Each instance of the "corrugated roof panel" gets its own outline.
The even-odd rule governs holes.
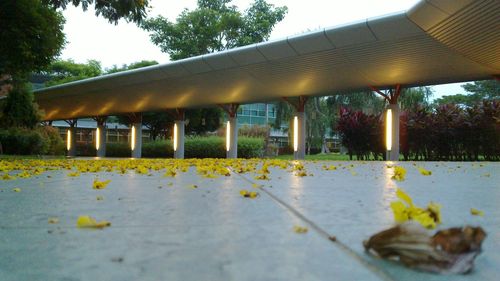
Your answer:
[[[214,70],[204,61],[202,56],[199,56],[195,57],[182,60],[182,66],[186,69],[192,74],[197,74],[212,71],[210,70]]]
[[[292,47],[288,44],[287,40],[283,40],[279,41],[266,42],[265,44],[257,44],[257,50],[265,56],[267,60],[276,60],[286,58],[293,57],[298,55]]]
[[[208,54],[203,56],[203,58],[207,64],[209,64],[212,69],[217,70],[232,68],[238,66],[235,61],[231,58],[227,52],[220,52],[222,53],[214,54]]]
[[[226,51],[236,63],[241,66],[262,62],[266,61],[266,58],[258,51],[256,45],[258,44],[254,44],[246,46]]]
[[[351,25],[329,28],[331,29],[325,29],[325,33],[332,43],[334,45],[338,48],[350,45],[359,44],[376,41],[376,39],[368,27],[366,21],[362,21]]]
[[[288,41],[291,46],[301,55],[322,51],[333,49],[334,47],[325,35],[324,30],[314,32],[307,34],[303,34],[295,36],[288,37]]]
[[[418,25],[425,31],[429,30],[431,28],[440,22],[448,17],[448,14],[434,6],[424,1],[418,3],[411,9],[407,13],[409,19],[410,19]]]
[[[417,34],[424,34],[423,30],[418,26],[414,23],[408,19],[405,13],[402,13],[389,17],[374,18],[367,21],[369,27],[376,36],[378,40],[394,40],[416,35]]]
[[[428,2],[447,13],[451,15],[457,12],[461,9],[472,3],[478,1],[476,0],[428,0]]]

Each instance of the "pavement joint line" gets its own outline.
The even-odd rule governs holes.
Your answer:
[[[241,174],[234,171],[231,167],[227,167],[233,174],[237,175],[246,181],[253,185],[254,184],[258,185],[258,189],[262,191],[269,196],[273,200],[296,216],[307,224],[318,233],[329,241],[339,246],[340,249],[357,261],[366,268],[372,272],[379,277],[386,281],[395,281],[395,279],[384,270],[374,265],[358,254],[343,242],[339,241],[337,237],[333,235],[329,235],[327,231],[323,229],[297,210],[266,189],[265,189],[263,185],[255,182]]]

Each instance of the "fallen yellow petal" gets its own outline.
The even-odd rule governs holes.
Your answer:
[[[308,228],[307,227],[295,226],[294,225],[293,230],[296,233],[303,234],[308,232]]]
[[[49,224],[55,224],[59,223],[59,219],[55,217],[51,217],[53,218],[49,218],[48,221]]]
[[[412,206],[413,204],[411,197],[400,188],[399,187],[396,191],[396,196],[400,199],[407,203],[408,205]]]
[[[406,173],[406,169],[400,166],[394,166],[394,176],[393,174],[392,179],[394,179],[398,181],[404,181]]]
[[[484,216],[484,212],[474,208],[471,208],[470,211],[471,214],[477,216]]]
[[[106,188],[106,187],[111,181],[112,180],[100,181],[96,180],[98,179],[94,179],[93,185],[93,189],[102,189]]]
[[[421,174],[425,176],[429,176],[433,174],[432,173],[430,170],[426,170],[426,169],[422,167],[418,167],[418,169],[420,173]]]
[[[21,192],[21,188],[13,188],[12,190],[15,192]]]
[[[82,228],[102,228],[107,227],[111,225],[111,223],[107,221],[103,221],[97,222],[94,218],[84,215],[86,216],[79,216],[77,220],[77,227]]]
[[[99,201],[105,200],[104,199],[104,197],[99,195],[100,196],[96,196],[96,200]]]

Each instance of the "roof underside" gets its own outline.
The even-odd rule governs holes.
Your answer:
[[[246,103],[275,100],[284,97],[322,95],[368,89],[372,86],[384,88],[398,84],[406,86],[415,86],[488,79],[500,73],[500,0],[428,0],[421,2],[406,12],[337,27],[275,41],[262,43],[160,65],[65,84],[35,91],[35,99],[46,114],[45,120],[67,119],[94,116],[103,116],[124,113],[210,106],[229,103]]]

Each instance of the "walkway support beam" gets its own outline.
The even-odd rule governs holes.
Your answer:
[[[185,135],[185,113],[184,109],[176,109],[174,113],[173,111],[174,116],[173,141],[174,158],[177,159],[184,159]]]
[[[96,134],[95,144],[96,152],[96,156],[99,157],[105,157],[106,155],[106,123],[107,117],[98,116],[93,118],[97,123]]]
[[[374,87],[370,86],[372,90],[383,97],[389,103],[386,110],[385,115],[385,135],[386,157],[387,161],[399,161],[400,139],[400,132],[399,128],[400,124],[400,109],[398,103],[398,99],[401,94],[402,87],[398,83],[394,89],[390,89],[385,93]]]
[[[70,157],[75,157],[76,155],[76,137],[77,119],[72,119],[68,120],[65,120],[66,124],[67,122],[70,127],[67,131],[66,145],[67,151],[67,156]]]
[[[228,115],[228,120],[226,124],[226,158],[230,159],[238,157],[237,153],[238,147],[238,136],[237,115],[237,111],[240,104],[230,104],[226,105],[219,105]]]
[[[308,98],[304,96],[299,97],[294,99],[285,97],[283,99],[294,107],[296,111],[293,121],[293,129],[292,127],[293,135],[293,142],[294,160],[301,160],[305,159],[306,143],[306,124],[305,105],[308,99]]]
[[[129,119],[131,122],[131,135],[130,139],[131,151],[131,157],[134,158],[141,158],[142,156],[142,113],[130,113],[132,114],[128,114]]]

